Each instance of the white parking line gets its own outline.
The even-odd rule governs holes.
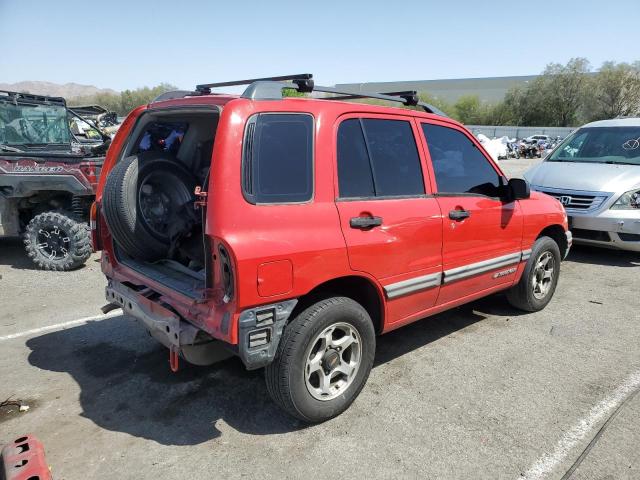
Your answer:
[[[523,475],[518,479],[536,480],[544,478],[563,462],[577,444],[583,440],[600,423],[617,408],[631,394],[640,387],[640,370],[631,375],[608,396],[592,408],[588,414],[563,435],[552,453],[546,453]]]
[[[122,314],[121,308],[105,314],[81,318],[65,322],[28,330],[4,336],[0,336],[0,341],[4,341],[24,337],[30,336],[45,332],[57,330],[62,330],[71,327],[85,324],[89,322],[105,320]]]

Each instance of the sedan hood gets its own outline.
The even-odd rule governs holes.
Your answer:
[[[609,192],[624,192],[640,186],[640,165],[623,165],[596,163],[562,162],[553,162],[545,161],[529,169],[524,176],[532,185],[536,186],[572,190],[596,191]]]

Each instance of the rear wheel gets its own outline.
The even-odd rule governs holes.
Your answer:
[[[265,370],[267,388],[274,401],[288,413],[306,422],[322,422],[338,415],[348,408],[362,390],[372,368],[375,350],[375,333],[371,319],[365,309],[355,301],[344,297],[332,297],[314,304],[296,316],[286,327],[274,361]]]
[[[555,291],[559,277],[561,256],[558,244],[552,238],[544,236],[537,239],[532,249],[532,253],[526,265],[520,281],[508,291],[507,298],[511,305],[524,311],[533,312],[541,310],[549,303]]]
[[[92,251],[89,232],[87,224],[75,221],[68,214],[57,212],[46,212],[36,216],[29,222],[24,235],[25,248],[28,255],[40,269],[64,271],[77,268],[84,264],[90,256]]]

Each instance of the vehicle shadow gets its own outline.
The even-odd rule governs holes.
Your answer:
[[[123,315],[109,319],[42,335],[28,340],[25,345],[31,350],[28,360],[31,365],[43,370],[68,373],[80,387],[79,399],[84,416],[102,428],[152,440],[164,445],[196,445],[221,436],[221,431],[216,427],[219,421],[241,432],[257,435],[284,433],[306,428],[306,424],[293,419],[279,409],[270,399],[264,383],[262,370],[247,372],[239,359],[233,358],[209,367],[198,367],[181,362],[179,371],[174,374],[169,370],[168,351],[148,336],[135,320]],[[374,368],[469,326],[485,318],[484,312],[498,313],[493,305],[503,301],[494,297],[494,302],[480,301],[402,328],[379,338]],[[517,314],[505,306],[508,315]]]
[[[9,237],[0,239],[0,265],[8,266],[14,269],[40,271],[29,257],[25,251],[22,239],[18,237]],[[86,265],[82,265],[77,270],[83,269]]]
[[[21,239],[17,237],[9,237],[7,238],[0,239],[0,265],[4,265],[19,269],[27,269],[36,270],[36,267],[26,253]]]
[[[627,267],[640,267],[640,252],[635,252],[607,249],[583,245],[573,245],[566,261],[580,263],[606,266]]]

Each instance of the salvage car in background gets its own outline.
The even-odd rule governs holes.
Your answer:
[[[85,106],[74,106],[69,108],[70,113],[81,118],[86,122],[90,122],[92,126],[100,130],[104,134],[113,137],[121,125],[116,112],[110,111],[99,105],[87,105]]]
[[[564,206],[569,217],[574,240],[580,243],[640,252],[640,118],[625,118],[594,122],[584,126],[572,134],[555,149],[547,159],[524,174],[534,189],[556,197]]]

